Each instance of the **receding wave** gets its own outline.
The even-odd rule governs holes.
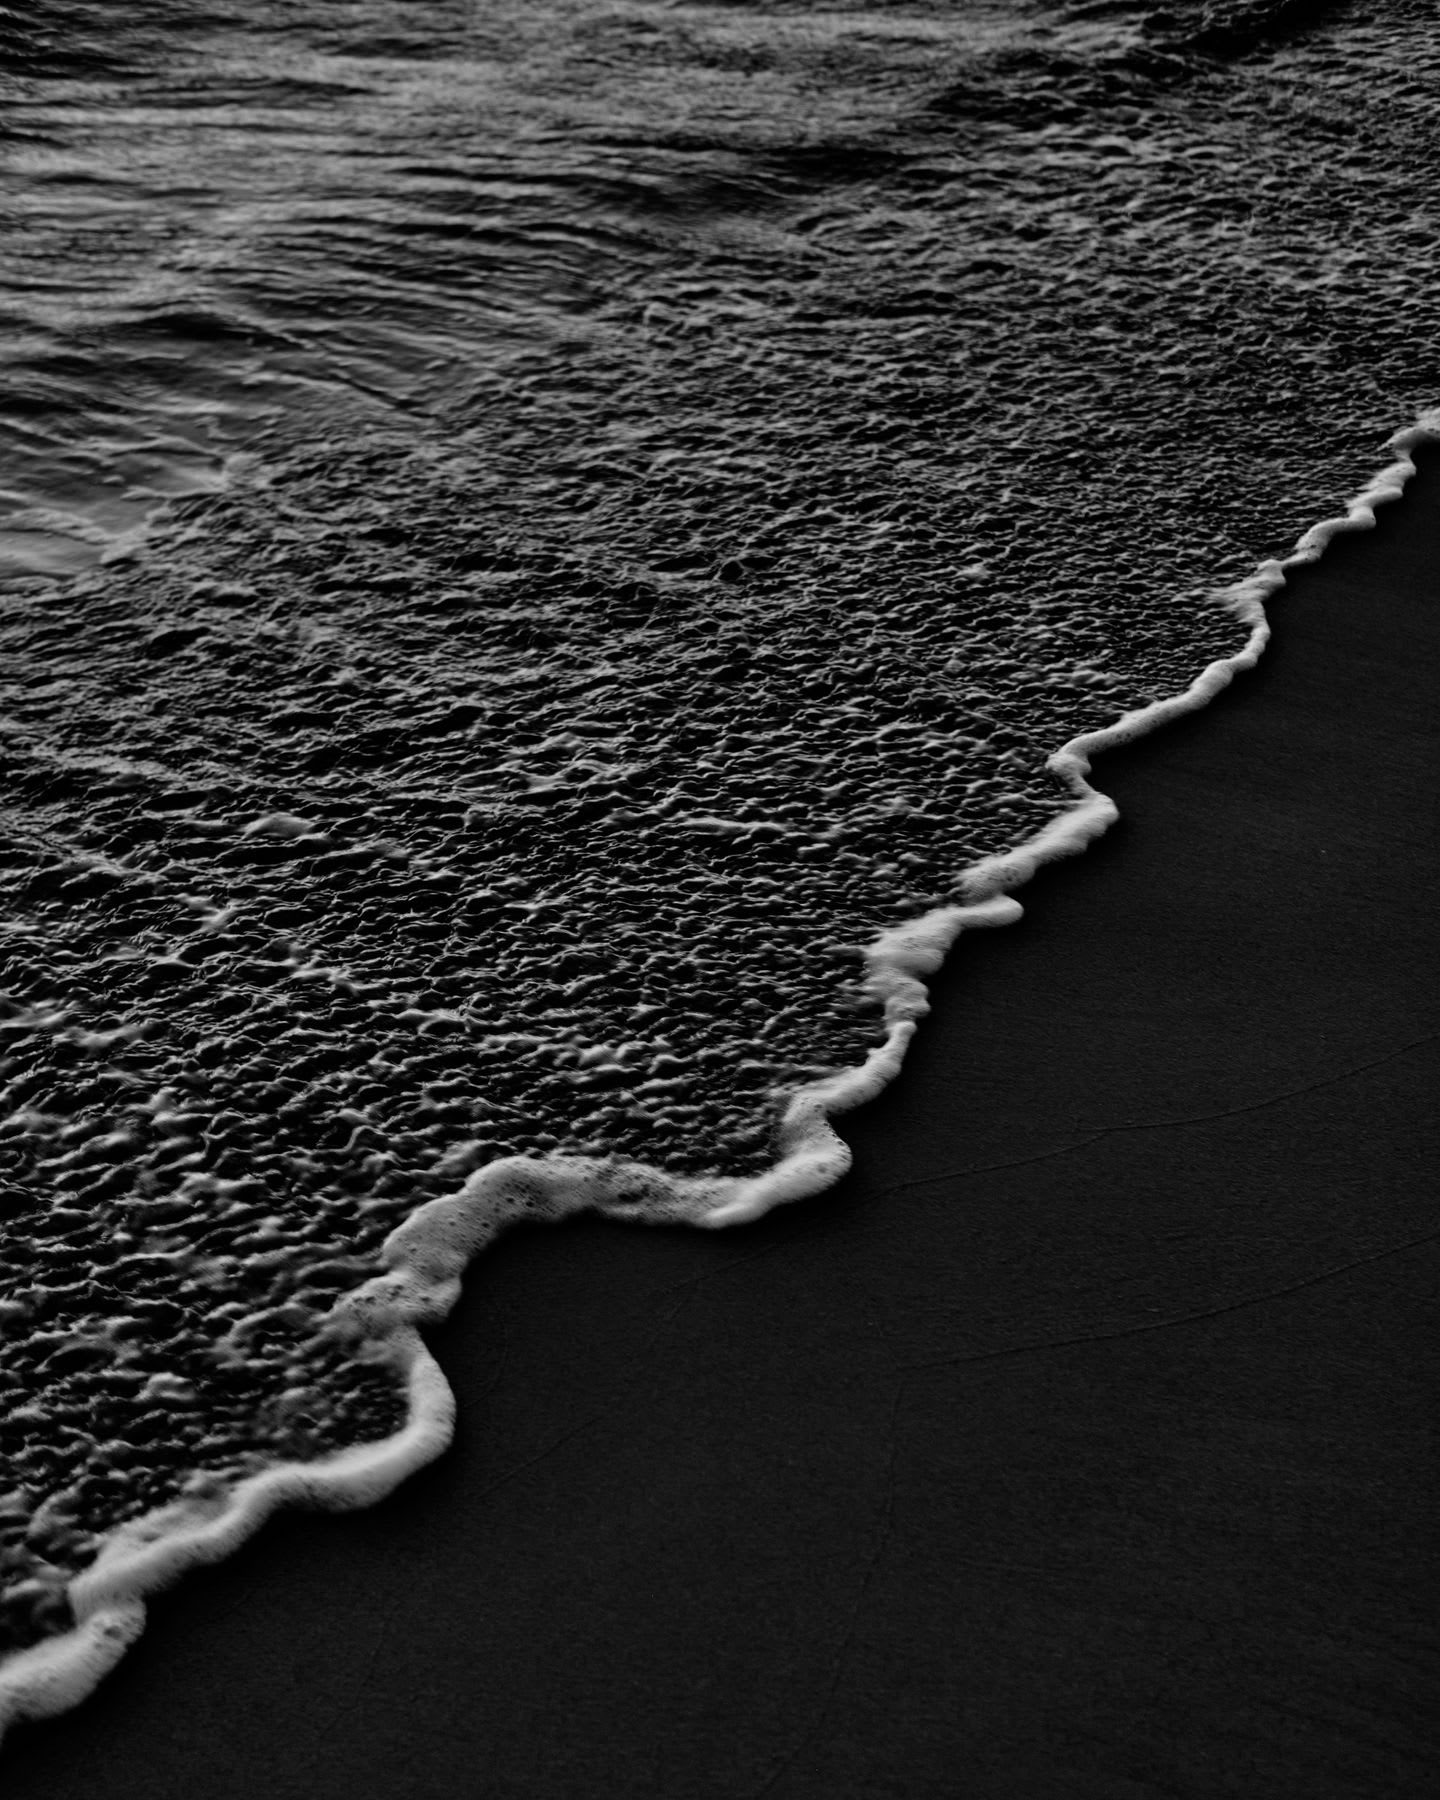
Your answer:
[[[126,1522],[102,1540],[94,1563],[68,1583],[71,1627],[13,1655],[0,1670],[0,1732],[16,1718],[49,1716],[75,1705],[103,1677],[144,1628],[146,1596],[190,1568],[231,1554],[278,1508],[289,1503],[340,1511],[372,1503],[449,1446],[455,1398],[420,1333],[451,1311],[468,1261],[508,1225],[552,1222],[586,1209],[631,1222],[719,1228],[743,1224],[782,1204],[820,1194],[849,1168],[849,1151],[830,1119],[877,1095],[898,1072],[917,1024],[929,1009],[925,983],[964,931],[1013,924],[1023,911],[1011,893],[1046,862],[1081,850],[1113,821],[1117,809],[1088,780],[1091,757],[1204,705],[1261,655],[1269,635],[1262,599],[1285,583],[1286,569],[1313,561],[1337,533],[1374,527],[1376,506],[1398,498],[1415,467],[1410,453],[1420,442],[1440,442],[1440,411],[1391,440],[1397,457],[1341,515],[1309,530],[1288,558],[1266,562],[1250,579],[1215,597],[1249,628],[1243,649],[1208,666],[1187,689],[1069,741],[1050,758],[1050,768],[1067,786],[1072,802],[1050,825],[1016,849],[986,858],[963,873],[963,900],[886,931],[866,948],[864,989],[881,1007],[885,1036],[859,1066],[803,1086],[787,1096],[771,1166],[751,1176],[676,1175],[649,1163],[564,1154],[491,1160],[453,1194],[422,1205],[386,1238],[379,1255],[385,1271],[342,1296],[319,1322],[315,1340],[389,1376],[408,1416],[392,1436],[306,1460],[281,1460],[239,1479],[213,1474],[189,1481],[184,1497]],[[170,1386],[166,1398],[194,1399]]]

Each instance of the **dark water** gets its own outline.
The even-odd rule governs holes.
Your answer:
[[[1061,741],[1184,686],[1244,635],[1212,595],[1365,485],[1385,438],[1437,395],[1436,44],[1431,7],[946,5],[365,3],[75,4],[0,11],[6,94],[0,505],[4,932],[0,1493],[6,1643],[64,1628],[66,1583],[110,1529],[186,1489],[393,1430],[404,1412],[392,1375],[315,1341],[315,1325],[412,1209],[507,1154],[620,1156],[686,1175],[763,1169],[785,1094],[873,1046],[880,1018],[856,977],[878,930],[953,899],[965,866],[1036,832],[1064,800],[1044,761]]]

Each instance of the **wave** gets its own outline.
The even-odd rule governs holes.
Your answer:
[[[315,1461],[283,1463],[228,1486],[223,1480],[124,1525],[110,1535],[93,1565],[68,1584],[74,1627],[14,1655],[0,1667],[0,1737],[12,1724],[67,1712],[91,1692],[144,1630],[146,1599],[191,1568],[226,1559],[282,1506],[348,1511],[373,1504],[446,1449],[454,1432],[455,1396],[420,1332],[450,1313],[470,1259],[510,1223],[560,1219],[585,1210],[636,1223],[727,1228],[757,1219],[777,1206],[813,1197],[834,1185],[849,1168],[851,1152],[831,1121],[879,1094],[898,1074],[918,1025],[930,1008],[927,984],[964,932],[1008,925],[1024,913],[1013,893],[1051,861],[1081,852],[1116,820],[1119,809],[1090,780],[1093,758],[1204,707],[1261,657],[1270,635],[1264,602],[1285,584],[1289,571],[1316,561],[1336,535],[1372,529],[1378,507],[1399,498],[1415,468],[1414,449],[1440,440],[1440,409],[1389,439],[1393,458],[1339,514],[1309,528],[1285,557],[1265,560],[1247,577],[1211,597],[1249,629],[1243,649],[1211,663],[1181,692],[1128,712],[1108,726],[1073,737],[1050,756],[1049,766],[1069,794],[1066,808],[1019,847],[974,862],[961,877],[962,903],[938,908],[882,933],[866,949],[864,987],[883,1006],[885,1037],[862,1064],[795,1089],[780,1124],[777,1160],[761,1173],[745,1177],[677,1176],[647,1164],[558,1155],[504,1158],[471,1175],[457,1194],[423,1204],[389,1236],[381,1253],[386,1271],[338,1300],[321,1330],[354,1358],[389,1367],[403,1379],[409,1416],[398,1433]]]

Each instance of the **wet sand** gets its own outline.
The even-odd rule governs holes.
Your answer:
[[[999,1800],[1416,1796],[1436,1768],[1434,1348],[1437,1006],[1435,669],[1440,666],[1440,455],[1430,452],[1407,499],[1369,536],[1342,540],[1272,606],[1277,636],[1261,667],[1205,712],[1096,765],[1124,817],[1105,842],[1033,884],[1023,925],[962,942],[900,1087],[848,1123],[857,1168],[839,1192],[731,1234],[630,1231],[594,1222],[514,1236],[478,1264],[437,1349],[461,1399],[460,1440],[449,1456],[371,1514],[278,1521],[243,1556],[156,1603],[144,1643],[80,1712],[15,1737],[0,1769],[6,1800],[529,1797],[695,1800]]]

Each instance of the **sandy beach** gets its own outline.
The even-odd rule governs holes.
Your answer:
[[[1433,1207],[1437,996],[1434,673],[1440,653],[1440,456],[1429,452],[1407,498],[1372,534],[1343,539],[1271,607],[1277,636],[1261,666],[1208,710],[1096,765],[1124,817],[1106,841],[1034,883],[1021,926],[964,940],[899,1087],[846,1124],[857,1166],[835,1194],[727,1235],[645,1232],[592,1222],[512,1237],[477,1266],[436,1348],[461,1400],[460,1437],[451,1455],[371,1514],[278,1521],[239,1558],[156,1603],[144,1642],[86,1706],[6,1747],[7,1800],[528,1798],[1078,1800],[1414,1798],[1435,1770],[1433,1298],[1440,1252]]]

